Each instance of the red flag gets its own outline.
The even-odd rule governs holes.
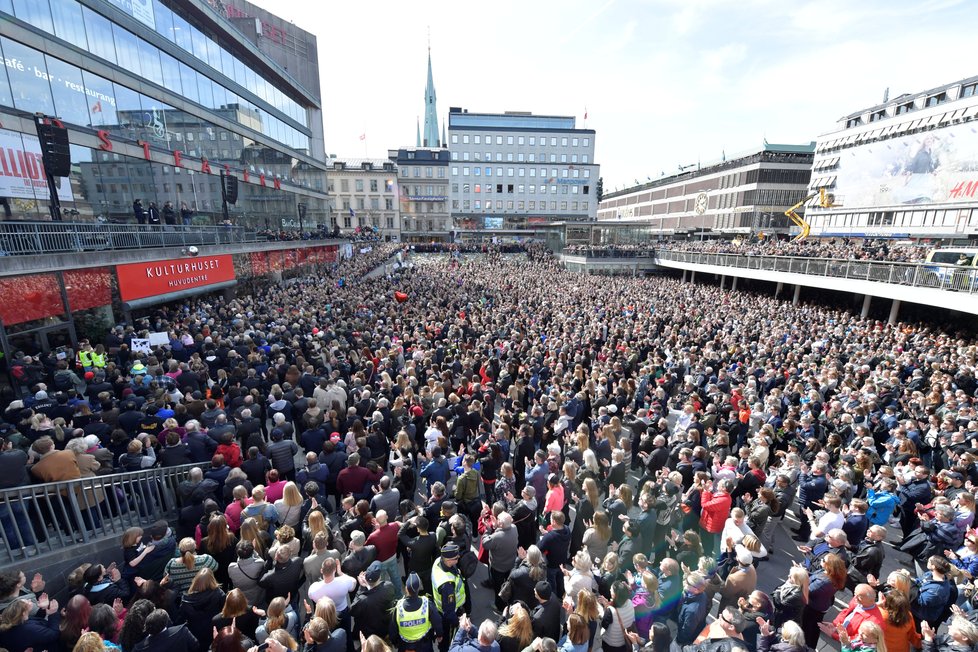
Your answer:
[[[359,140],[364,141],[366,137],[365,133],[364,133],[360,135]]]

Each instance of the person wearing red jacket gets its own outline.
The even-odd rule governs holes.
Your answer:
[[[703,531],[702,541],[704,553],[715,557],[718,553],[718,546],[719,538],[732,506],[732,500],[730,494],[734,484],[729,480],[719,480],[715,491],[709,490],[709,480],[703,480],[701,491],[701,506],[700,525]]]
[[[233,439],[233,433],[227,432],[222,435],[222,443],[217,446],[216,453],[224,456],[225,462],[229,467],[234,468],[240,467],[242,463],[242,458],[240,446]]]
[[[857,637],[861,625],[869,620],[884,628],[883,615],[877,603],[877,594],[875,589],[867,584],[858,584],[855,589],[853,597],[846,608],[839,612],[831,624],[821,622],[819,626],[822,631],[837,640],[840,640],[839,629],[843,630],[852,638]]]

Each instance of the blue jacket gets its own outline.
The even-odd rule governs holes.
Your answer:
[[[835,588],[827,576],[823,571],[820,570],[810,576],[809,598],[808,607],[816,612],[824,614],[832,606],[836,592]]]
[[[827,491],[827,481],[824,475],[801,475],[798,493],[798,502],[802,509],[809,507],[814,507],[814,502],[822,499]]]
[[[680,645],[689,645],[695,640],[704,627],[710,603],[705,593],[692,594],[684,591],[680,605],[677,620],[678,629],[676,639],[676,643]]]
[[[420,471],[419,476],[427,481],[429,487],[436,482],[447,483],[449,468],[448,464],[444,457],[433,458],[433,459],[422,466]]]
[[[59,626],[60,614],[56,612],[47,618],[29,618],[26,622],[19,624],[4,632],[0,632],[0,646],[12,652],[22,652],[28,648],[39,650],[47,649],[52,650],[60,649],[58,644],[60,633]]]
[[[911,611],[917,622],[927,621],[930,625],[936,624],[947,607],[951,596],[950,584],[947,580],[937,581],[933,579],[932,575],[929,571],[919,581],[919,595],[917,601],[911,604]]]
[[[459,628],[449,649],[449,652],[500,652],[500,647],[498,641],[493,641],[491,645],[485,646],[480,643],[477,636],[477,629],[473,626],[467,631],[463,628]]]
[[[954,522],[946,523],[934,520],[922,523],[921,528],[926,534],[931,543],[936,547],[937,551],[935,554],[943,554],[944,549],[950,549],[954,550],[961,546],[963,542],[963,535]]]
[[[862,514],[850,513],[843,525],[842,529],[846,534],[851,545],[855,547],[864,539],[868,530],[870,523],[866,515]]]
[[[897,496],[887,491],[877,491],[873,489],[868,489],[867,496],[869,507],[867,515],[871,524],[876,525],[886,526],[890,518],[893,514],[899,502]]]

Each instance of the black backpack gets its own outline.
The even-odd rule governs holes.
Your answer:
[[[65,371],[55,373],[54,380],[54,384],[57,389],[61,391],[67,391],[73,389],[74,385],[69,372]]]

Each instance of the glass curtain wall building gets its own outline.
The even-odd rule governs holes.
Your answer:
[[[0,48],[5,66],[0,75],[0,208],[3,219],[48,220],[47,188],[37,162],[38,144],[28,117],[38,112],[61,118],[69,129],[73,170],[69,183],[62,182],[58,192],[66,218],[133,221],[135,200],[145,208],[170,202],[178,214],[185,207],[196,223],[211,223],[221,218],[220,171],[239,177],[239,202],[230,210],[233,223],[260,228],[277,228],[293,224],[301,203],[307,228],[328,223],[321,107],[317,73],[313,89],[299,82],[254,44],[255,36],[240,31],[224,12],[196,0],[0,0]],[[316,57],[315,37],[293,27],[293,38],[311,42],[310,56]]]

